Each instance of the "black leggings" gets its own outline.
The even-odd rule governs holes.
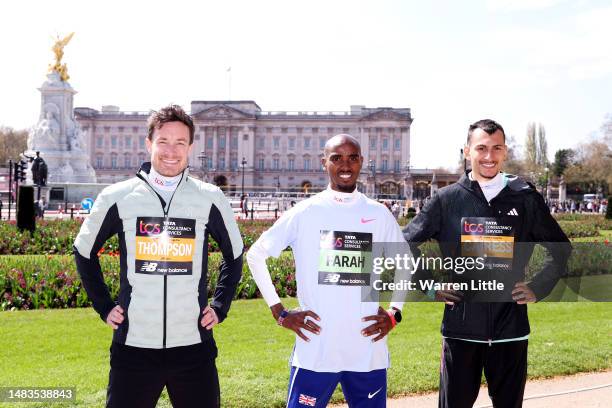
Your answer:
[[[440,376],[439,408],[471,408],[476,400],[480,389],[483,368],[487,382],[489,395],[495,408],[520,408],[522,404],[527,374],[527,355],[528,341],[524,340],[490,344],[445,338],[443,342]]]
[[[165,385],[174,408],[205,407],[216,408],[220,406],[220,391],[217,370],[215,365],[216,349],[214,345],[200,343],[194,345],[164,349],[150,349],[134,347],[113,343],[110,352],[110,371],[106,406],[110,408],[154,408]]]

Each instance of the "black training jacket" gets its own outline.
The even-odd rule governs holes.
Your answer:
[[[477,302],[463,301],[452,306],[446,305],[441,329],[443,336],[486,341],[523,337],[530,332],[526,305],[520,305],[512,301],[511,292],[516,282],[525,281],[525,270],[536,243],[543,245],[547,251],[547,257],[542,268],[528,284],[539,301],[547,296],[566,271],[567,261],[571,253],[571,243],[552,216],[542,197],[531,184],[516,176],[506,175],[508,182],[501,192],[488,203],[477,181],[470,180],[466,172],[457,183],[438,190],[421,211],[404,230],[404,236],[409,243],[414,257],[418,257],[422,253],[418,248],[422,243],[431,239],[438,241],[442,256],[456,258],[461,256],[461,237],[463,232],[462,217],[480,217],[495,218],[500,224],[513,226],[514,245],[511,271],[496,272],[489,270],[458,274],[450,272],[449,280],[459,282],[466,279],[489,279],[493,277],[504,283],[504,292],[496,294],[507,302]],[[416,272],[415,280],[433,279],[431,271],[422,269]]]

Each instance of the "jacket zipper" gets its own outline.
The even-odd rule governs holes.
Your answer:
[[[487,323],[488,339],[487,339],[489,347],[492,346],[493,328],[493,321],[491,308],[491,304],[492,303],[488,302],[487,306]],[[495,217],[495,209],[492,205],[491,202],[495,201],[502,193],[503,189],[499,192],[497,196],[493,197],[490,203],[479,188],[480,194],[477,193],[475,194],[478,198],[486,203],[489,209],[489,215]]]
[[[164,208],[164,200],[156,190],[149,184],[147,180],[138,173],[137,176],[144,181],[149,188],[158,198],[164,214],[164,218],[166,222],[168,222],[169,216],[169,211],[171,203],[174,197],[179,186],[180,186],[184,176],[184,170],[181,177],[178,183],[176,188],[171,197],[167,205],[167,208]],[[164,282],[163,305],[163,329],[162,348],[165,349],[166,348],[167,326],[167,274],[164,274]]]

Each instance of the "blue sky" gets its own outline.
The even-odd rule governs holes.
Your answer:
[[[231,99],[253,99],[265,110],[348,110],[350,105],[410,107],[415,118],[412,129],[412,164],[417,167],[455,166],[468,124],[486,116],[497,120],[522,144],[528,121],[542,122],[546,128],[551,160],[556,149],[574,146],[600,128],[606,114],[612,112],[612,5],[609,1],[557,0],[406,1],[201,1],[195,2],[129,1],[85,2],[57,0],[50,2],[28,0],[4,4],[0,29],[0,74],[4,81],[0,95],[0,124],[20,128],[35,124],[39,110],[39,87],[52,60],[52,36],[77,32],[65,51],[72,86],[78,91],[74,105],[97,108],[111,103],[127,110],[148,110],[170,102],[187,105],[191,100],[226,99],[229,93],[227,67],[231,65]]]

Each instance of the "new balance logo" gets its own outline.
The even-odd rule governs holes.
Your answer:
[[[340,276],[340,274],[329,274],[325,277],[324,282],[325,283],[338,283]]]
[[[516,209],[514,208],[513,208],[506,214],[508,215],[517,216],[519,215]]]
[[[141,267],[140,270],[142,272],[152,272],[156,271],[158,263],[152,262],[144,262]]]

